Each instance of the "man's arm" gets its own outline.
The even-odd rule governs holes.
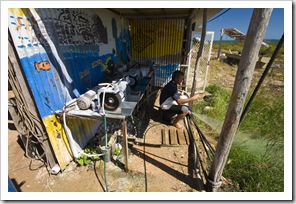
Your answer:
[[[182,97],[177,100],[177,103],[181,105],[186,103],[190,103],[188,102],[194,101],[198,99],[198,94],[197,94],[193,96],[188,98],[182,98]]]

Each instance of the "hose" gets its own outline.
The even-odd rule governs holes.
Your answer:
[[[205,189],[205,186],[202,180],[202,178],[200,172],[201,172],[199,162],[200,161],[201,161],[200,157],[198,152],[196,143],[194,139],[193,132],[189,123],[189,121],[187,117],[186,116],[185,121],[186,125],[188,130],[189,130],[189,134],[190,140],[193,146],[194,159],[194,166],[196,174],[196,175],[198,179],[199,188],[202,190],[203,189]],[[202,169],[204,169],[203,166],[202,167]],[[201,164],[202,165],[202,163],[200,162]]]
[[[189,118],[193,123],[198,132],[199,135],[203,146],[209,159],[210,159],[211,162],[212,160],[212,159],[208,151],[207,152],[207,148],[209,149],[213,156],[215,151],[214,150],[214,149],[209,142],[205,137],[203,133],[201,131],[197,124],[197,123],[194,119],[192,115],[191,114],[188,116]]]
[[[190,123],[193,123],[194,128],[196,129],[200,138],[201,142],[209,160],[212,162],[212,158],[210,154],[210,152],[213,156],[215,152],[214,149],[208,140],[207,140],[202,132],[198,126],[196,121],[192,114],[194,114],[193,113],[187,115],[185,119],[186,124],[188,132],[189,132],[190,139],[192,142],[193,146],[193,150],[195,157],[194,156],[195,160],[194,165],[196,171],[196,175],[198,179],[198,183],[201,189],[205,189],[205,185],[201,177],[201,170],[206,181],[208,176],[202,160],[200,155],[198,151],[197,145],[195,141],[193,131],[191,126]]]
[[[108,192],[108,186],[106,174],[106,170],[107,154],[107,148],[108,144],[107,139],[108,141],[108,135],[107,124],[105,111],[104,107],[105,95],[105,91],[109,86],[112,86],[112,84],[107,84],[107,85],[106,89],[103,91],[102,106],[101,106],[103,114],[104,121],[105,135],[105,147],[104,164],[104,177],[106,188],[106,192]],[[98,99],[99,101],[99,96]]]
[[[89,157],[96,156],[100,156],[104,155],[104,177],[106,188],[106,192],[108,192],[108,187],[106,175],[106,169],[107,155],[107,151],[108,141],[107,143],[108,135],[107,124],[105,111],[104,109],[105,91],[104,89],[103,93],[102,108],[102,115],[104,120],[105,136],[105,152],[102,154],[88,154],[83,151],[84,150],[79,151],[76,146],[72,136],[71,130],[68,127],[66,121],[66,104],[63,108],[63,123],[65,130],[65,132],[67,136],[73,156],[76,160],[78,158],[80,154],[83,154]],[[105,84],[107,85],[106,89],[107,88],[110,86],[112,86],[112,84]],[[69,103],[68,105],[70,105]]]

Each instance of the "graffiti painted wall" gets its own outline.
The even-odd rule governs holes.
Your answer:
[[[121,18],[106,9],[74,9],[53,8],[31,9],[11,8],[8,13],[9,17],[9,30],[26,78],[33,95],[38,110],[42,118],[57,158],[62,169],[72,157],[69,151],[69,145],[66,140],[60,119],[55,116],[55,111],[63,109],[64,104],[86,92],[90,88],[94,87],[100,83],[108,80],[114,70],[127,62],[131,43],[127,20]],[[98,121],[78,120],[70,120],[69,126],[76,127],[76,125],[85,128],[77,129],[73,138],[77,140],[82,147],[87,143],[99,126]],[[85,129],[88,131],[78,132]]]
[[[184,20],[181,19],[171,20],[160,19],[162,20],[137,20],[131,21],[132,54],[133,58],[137,61],[144,62],[148,60],[152,60],[156,64],[161,65],[156,72],[156,77],[155,81],[157,86],[162,86],[171,79],[171,74],[179,67],[181,60],[182,49],[184,30]]]
[[[107,10],[101,9],[56,9],[9,9],[9,29],[16,47],[31,88],[33,91],[36,101],[43,101],[38,105],[42,117],[52,114],[56,110],[61,109],[64,103],[92,88],[102,81],[107,81],[106,77],[112,72],[111,68],[116,68],[127,62],[130,51],[130,39],[128,31],[128,23]],[[114,67],[110,66],[110,60],[114,65]]]

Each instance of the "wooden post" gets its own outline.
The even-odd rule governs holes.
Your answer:
[[[27,107],[29,111],[36,119],[35,121],[36,121],[34,130],[37,134],[42,135],[43,143],[39,145],[43,146],[46,158],[47,161],[50,168],[52,168],[58,165],[48,137],[46,133],[46,130],[37,109],[36,105],[33,100],[32,94],[30,90],[30,88],[26,81],[25,76],[20,63],[16,54],[17,52],[14,48],[13,43],[10,36],[10,32],[9,31],[8,50],[8,66],[12,68],[15,73],[15,79],[19,84],[21,88],[21,90],[13,90],[16,91],[22,91],[19,93],[13,93],[16,95],[21,95],[23,100],[22,103],[24,103],[23,105]],[[15,124],[16,127],[19,131],[19,127],[18,124]],[[18,133],[22,134],[22,131]]]
[[[271,8],[255,8],[253,12],[243,49],[241,59],[239,63],[234,86],[227,112],[224,122],[217,145],[216,152],[211,166],[207,183],[207,191],[216,191],[220,187],[222,174],[225,165],[227,161],[228,156],[240,119],[244,104],[251,82],[261,44],[264,38],[265,33],[272,10]]]
[[[195,64],[195,69],[194,74],[192,87],[190,96],[193,97],[191,96],[195,95],[195,92],[197,84],[197,79],[199,62],[202,55],[204,44],[206,32],[206,28],[207,14],[207,8],[204,8],[203,11],[203,19],[202,30],[201,39],[198,52],[197,57]],[[189,104],[190,110],[192,107],[193,102],[190,102]]]
[[[127,123],[126,119],[124,119],[122,125],[123,141],[123,152],[124,158],[125,172],[128,172],[129,171],[128,168],[129,170],[128,165],[128,151],[127,136]]]
[[[217,58],[219,59],[220,55],[221,46],[222,42],[222,38],[224,33],[224,29],[221,29],[220,34],[220,38],[218,50]]]
[[[182,90],[186,90],[184,91],[187,92],[188,83],[190,75],[191,65],[190,60],[191,62],[191,44],[192,26],[191,26],[193,21],[190,17],[189,23],[187,24],[186,35],[187,36],[186,39],[187,39],[185,48],[186,58],[184,55],[184,60],[183,64],[185,64],[185,66],[184,67],[180,66],[180,70],[184,72],[185,76],[184,81],[182,84]],[[181,69],[183,68],[184,70]]]

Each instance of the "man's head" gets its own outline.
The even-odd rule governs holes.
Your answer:
[[[178,70],[174,72],[172,76],[172,79],[175,83],[180,84],[181,84],[184,79],[184,73],[181,71]]]

